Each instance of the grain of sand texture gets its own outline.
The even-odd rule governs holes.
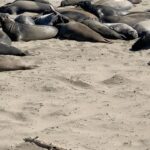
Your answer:
[[[68,149],[77,150],[150,150],[150,68],[147,64],[150,60],[150,50],[135,52],[128,51],[134,41],[122,41],[118,40],[111,44],[107,44],[84,42],[80,42],[65,40],[52,39],[51,40],[24,42],[14,42],[13,45],[24,50],[28,50],[35,55],[28,58],[40,60],[40,67],[33,70],[22,71],[4,72],[0,72],[0,150],[44,150],[32,144],[27,144],[23,143],[23,138],[39,136],[40,140]],[[150,7],[150,0],[143,0],[142,4],[136,6],[135,10],[143,10]],[[52,3],[58,5],[60,1],[53,0]],[[1,0],[1,5],[7,2]]]

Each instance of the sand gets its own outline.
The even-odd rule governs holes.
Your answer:
[[[34,145],[24,143],[23,139],[27,137],[34,137],[39,136],[39,139],[47,143],[52,143],[57,146],[74,150],[150,150],[150,68],[147,64],[150,60],[150,51],[131,52],[129,50],[134,41],[123,41],[117,40],[112,44],[108,44],[84,42],[79,42],[66,40],[50,39],[51,40],[24,42],[14,42],[13,45],[24,50],[27,50],[34,54],[34,56],[28,56],[29,59],[36,59],[40,61],[40,65],[37,69],[23,71],[1,72],[0,75],[0,150],[44,150]],[[143,3],[133,8],[137,10],[142,10],[150,6],[149,0],[143,0]],[[53,0],[52,4],[59,4]],[[1,5],[5,2],[1,0]]]

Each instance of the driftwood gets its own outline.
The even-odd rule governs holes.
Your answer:
[[[39,141],[41,140],[36,140],[39,138],[37,137],[33,138],[29,137],[30,138],[25,138],[24,141],[26,142],[33,143],[38,146],[45,149],[50,150],[66,150],[66,149],[55,146],[51,144],[47,144],[43,142]]]

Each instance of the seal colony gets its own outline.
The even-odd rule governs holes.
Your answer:
[[[134,51],[138,50],[147,49],[150,47],[150,29],[149,24],[150,14],[149,10],[141,12],[136,12],[130,11],[135,4],[139,4],[143,0],[100,0],[96,1],[92,0],[63,0],[59,7],[55,8],[48,0],[15,0],[14,2],[8,3],[0,7],[0,24],[1,28],[0,35],[0,55],[6,55],[25,56],[29,54],[11,46],[11,41],[23,41],[40,40],[44,40],[54,38],[73,40],[79,41],[96,42],[112,44],[118,39],[123,40],[130,40],[137,39],[137,40],[130,49]],[[17,64],[10,67],[10,70],[16,70],[25,68],[23,67],[17,67],[20,61],[9,60],[15,62],[11,64]],[[5,70],[9,70],[7,65],[10,64],[7,60],[2,59],[0,61],[5,61],[0,65],[7,66]],[[29,12],[31,15],[26,15],[22,13]],[[1,67],[4,72],[5,67]],[[31,13],[36,13],[36,15],[32,15]],[[35,68],[33,67],[24,67],[27,68]],[[16,16],[14,19],[14,15]]]

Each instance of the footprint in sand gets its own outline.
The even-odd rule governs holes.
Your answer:
[[[107,85],[119,85],[126,84],[132,82],[130,80],[120,75],[116,75],[118,74],[114,75],[111,77],[101,82]]]
[[[4,117],[5,115],[5,119],[7,116],[10,120],[10,118],[13,120],[20,121],[24,121],[22,122],[27,121],[27,119],[25,115],[21,112],[14,112],[8,111],[6,110],[1,108],[0,110],[0,114]]]
[[[55,76],[54,78],[59,80],[65,83],[78,87],[86,89],[88,89],[92,88],[92,86],[84,81],[79,80],[81,79],[75,78],[77,79],[62,77],[64,76]]]

